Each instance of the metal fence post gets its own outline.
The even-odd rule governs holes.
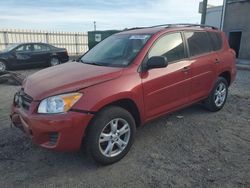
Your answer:
[[[79,53],[78,42],[79,39],[78,34],[75,34],[75,43],[76,51],[76,55],[80,54]]]
[[[9,42],[8,37],[8,31],[5,31],[3,32],[4,40],[5,47],[7,47]]]
[[[46,39],[46,43],[49,43],[49,33],[45,33]]]

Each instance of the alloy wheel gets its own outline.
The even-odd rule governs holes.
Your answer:
[[[50,62],[51,66],[55,66],[61,63],[60,62],[57,58],[52,58]]]
[[[2,62],[0,60],[0,71],[5,71],[6,69],[6,65]]]
[[[129,142],[130,138],[130,131],[131,133],[130,127],[127,121],[121,118],[118,118],[111,120],[103,129],[100,135],[99,140],[99,148],[102,154],[107,157],[114,157],[118,155],[125,149]]]
[[[222,106],[225,101],[227,93],[226,85],[222,82],[219,84],[218,85],[215,91],[214,98],[215,105],[218,107]]]

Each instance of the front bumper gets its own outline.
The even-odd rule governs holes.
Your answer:
[[[22,108],[17,107],[14,105],[12,106],[11,119],[13,125],[19,128],[27,134],[31,138],[33,142],[45,148],[50,149],[57,151],[77,151],[80,149],[83,137],[84,137],[85,130],[90,121],[93,116],[93,114],[74,112],[70,111],[64,114],[49,115],[45,115],[33,113],[37,105],[33,104],[29,111]]]

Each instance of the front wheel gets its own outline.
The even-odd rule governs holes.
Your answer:
[[[213,89],[212,90],[209,96],[205,101],[205,107],[209,110],[213,112],[217,111],[223,108],[224,105],[226,101],[228,93],[228,83],[225,78],[221,77],[219,77],[216,82]]]
[[[122,108],[114,106],[112,106],[104,109],[98,113],[90,125],[87,137],[87,148],[89,152],[94,159],[96,161],[102,164],[111,164],[118,161],[124,157],[129,151],[134,140],[136,129],[134,118],[132,116],[128,111]]]
[[[7,68],[5,63],[2,61],[0,61],[0,71],[6,71]]]

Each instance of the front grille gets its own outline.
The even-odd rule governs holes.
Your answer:
[[[21,90],[15,94],[15,98],[14,99],[15,105],[21,108],[24,108],[25,110],[29,110],[29,108],[31,104],[32,100],[33,101],[32,97],[31,97],[28,95],[22,90]]]
[[[58,138],[58,133],[56,132],[53,132],[49,133],[49,143],[51,146],[56,145]]]

